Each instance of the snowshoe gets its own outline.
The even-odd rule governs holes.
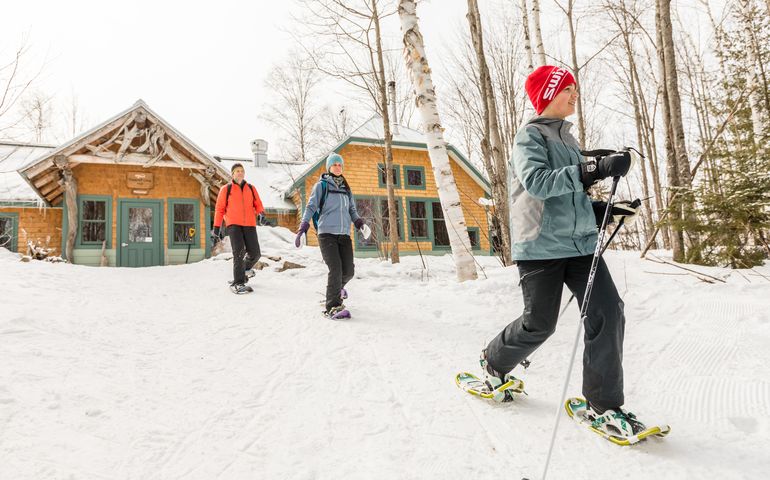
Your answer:
[[[340,305],[332,308],[324,313],[325,317],[336,320],[341,319],[351,318],[350,312],[346,309],[344,305]]]
[[[236,283],[233,284],[231,284],[230,288],[233,293],[238,294],[244,294],[253,292],[253,288],[244,284]]]
[[[499,402],[508,402],[513,400],[513,393],[520,393],[524,392],[524,386],[523,382],[510,374],[504,374],[495,370],[488,362],[486,348],[481,353],[479,362],[482,370],[486,387],[486,391],[492,394],[492,399]]]
[[[568,399],[565,403],[565,408],[568,415],[579,424],[617,445],[626,446],[635,444],[650,436],[665,437],[671,430],[671,426],[663,424],[647,427],[632,413],[619,408],[614,410],[608,409],[600,413],[598,409],[589,405],[584,398],[577,397]]]

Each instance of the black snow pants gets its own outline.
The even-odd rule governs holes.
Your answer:
[[[261,256],[261,251],[255,226],[227,225],[227,234],[230,238],[231,245],[233,253],[233,279],[235,284],[245,284],[247,280],[245,275],[245,271],[250,269],[254,266]]]
[[[323,234],[318,235],[320,249],[323,259],[329,270],[327,281],[326,296],[326,311],[343,303],[340,294],[341,289],[354,277],[354,269],[352,241],[349,235]]]
[[[564,283],[582,305],[593,255],[578,257],[561,259],[522,261],[517,262],[524,302],[524,313],[510,324],[492,340],[487,349],[487,357],[490,364],[496,371],[509,372],[539,347],[555,330]],[[625,320],[624,315],[624,304],[619,295],[604,260],[600,259],[598,265],[584,328],[583,381],[582,392],[586,399],[599,406],[610,409],[624,404],[622,358]]]

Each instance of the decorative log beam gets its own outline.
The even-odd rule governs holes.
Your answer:
[[[39,187],[39,191],[43,197],[47,197],[53,192],[60,188],[59,179],[55,181],[50,183],[43,186],[44,187]]]
[[[67,223],[68,229],[64,254],[65,254],[68,261],[73,262],[73,253],[78,230],[77,181],[72,172],[67,158],[62,155],[57,155],[53,160],[55,165],[59,168],[61,176],[60,184],[64,190],[64,195],[67,208]]]
[[[151,156],[144,154],[136,154],[132,153],[126,155],[120,165],[156,166],[163,167],[180,167],[197,170],[204,170],[208,167],[200,163],[195,163],[191,161],[187,161],[182,164],[172,161],[163,160],[150,164]],[[80,163],[89,163],[114,165],[115,161],[109,158],[87,154],[77,154],[69,156],[71,164]]]
[[[60,177],[58,170],[53,170],[48,173],[35,179],[34,186],[39,189],[53,181],[58,181]]]

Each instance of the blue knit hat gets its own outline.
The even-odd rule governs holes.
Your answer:
[[[343,157],[336,153],[330,153],[326,160],[326,171],[329,171],[332,165],[336,163],[337,163],[341,164],[344,168],[344,162]]]

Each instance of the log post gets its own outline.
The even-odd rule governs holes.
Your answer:
[[[73,174],[67,158],[60,154],[54,159],[54,163],[59,170],[61,178],[58,183],[64,188],[64,198],[67,208],[67,236],[64,255],[69,262],[73,262],[73,253],[78,230],[78,217],[77,190],[77,181]]]

